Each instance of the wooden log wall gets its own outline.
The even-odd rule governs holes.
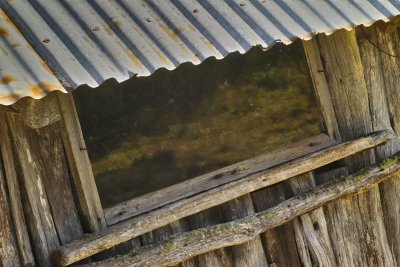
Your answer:
[[[400,115],[394,107],[399,100],[399,78],[398,74],[400,66],[398,60],[399,50],[386,47],[399,45],[398,33],[397,29],[391,34],[381,32],[378,28],[372,27],[368,29],[360,27],[352,31],[339,31],[330,36],[321,35],[311,41],[304,43],[309,62],[311,72],[316,86],[316,90],[325,119],[331,123],[328,130],[332,137],[344,141],[377,129],[391,129],[397,132],[395,121]],[[336,258],[344,266],[398,266],[399,262],[398,250],[399,230],[399,210],[400,196],[398,188],[399,181],[397,177],[384,183],[367,193],[350,198],[340,200],[325,206],[324,210],[328,220],[328,226]],[[345,163],[351,173],[399,150],[398,138],[385,146],[375,151],[370,151],[351,158]]]
[[[85,233],[100,231],[107,227],[107,221],[102,209],[71,96],[60,95],[55,98],[60,116],[55,116],[45,125],[27,120],[22,117],[27,108],[22,107],[14,113],[0,111],[0,266],[52,266],[50,254],[61,246],[81,237]],[[397,175],[365,193],[341,199],[305,213],[278,226],[267,230],[240,245],[219,249],[182,262],[180,266],[391,266],[400,265],[400,181]],[[396,28],[390,32],[384,32],[375,27],[366,28],[360,27],[352,31],[338,31],[330,36],[320,35],[304,44],[305,49],[324,123],[324,130],[334,142],[344,142],[378,130],[389,129],[400,135],[400,45],[399,34]],[[302,194],[337,175],[351,173],[375,163],[399,151],[400,145],[397,139],[377,149],[367,151],[351,157],[328,169],[308,173],[240,197],[213,208],[182,219],[136,238],[115,249],[113,253],[119,253],[167,239],[171,235],[244,218],[271,208],[291,197]],[[287,155],[271,160],[271,165],[292,159]],[[122,218],[113,217],[117,224]],[[50,101],[53,113],[55,105]]]

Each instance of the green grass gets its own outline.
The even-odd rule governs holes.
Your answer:
[[[198,66],[186,64],[171,72],[163,70],[156,72],[151,78],[135,78],[120,85],[110,81],[92,93],[90,89],[78,90],[75,96],[82,125],[103,205],[108,206],[179,182],[213,170],[266,152],[278,146],[291,143],[319,133],[318,112],[313,96],[311,81],[306,71],[307,66],[299,43],[291,46],[277,46],[266,52],[256,49],[245,55],[233,55],[221,61],[211,60]]]

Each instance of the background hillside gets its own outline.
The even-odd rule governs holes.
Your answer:
[[[313,91],[301,42],[287,46],[279,44],[267,51],[255,48],[245,55],[233,54],[220,61],[210,59],[198,66],[184,64],[174,71],[160,70],[150,77],[133,78],[121,84],[110,81],[95,89],[76,90],[74,94],[84,134],[102,201],[105,207],[179,182],[218,168],[264,153],[280,145],[291,143],[319,133],[318,112],[313,95]]]

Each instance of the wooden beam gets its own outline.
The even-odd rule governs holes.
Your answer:
[[[380,131],[355,140],[333,146],[293,160],[248,176],[236,181],[222,185],[196,195],[165,206],[161,208],[120,224],[113,226],[94,234],[88,235],[79,240],[74,241],[62,247],[55,253],[56,261],[62,266],[68,265],[131,239],[142,234],[155,229],[182,218],[224,203],[261,188],[269,186],[298,175],[302,174],[364,150],[386,142],[390,140],[394,137],[393,133],[386,131]]]
[[[170,203],[175,202],[181,199],[186,198],[226,183],[238,180],[253,173],[316,151],[332,145],[332,143],[327,135],[321,134],[277,149],[263,155],[231,165],[169,187],[120,203],[111,208],[105,209],[105,214],[108,226],[155,209]]]
[[[86,231],[93,232],[97,231],[106,227],[105,219],[90,161],[87,152],[74,102],[72,95],[58,92],[57,93],[58,100],[62,118],[61,125],[63,141],[70,169],[72,175],[80,206],[85,221],[83,225]]]
[[[342,177],[335,180],[314,188],[309,192],[300,194],[277,205],[265,211],[231,222],[216,225],[184,233],[170,238],[170,239],[152,246],[143,247],[123,256],[118,257],[105,260],[101,262],[94,263],[90,266],[164,266],[176,264],[191,257],[217,249],[230,246],[235,246],[250,241],[266,230],[279,226],[301,215],[311,211],[325,204],[342,197],[361,193],[371,189],[379,183],[387,179],[400,174],[400,163],[397,163],[397,158],[388,161],[389,165],[364,169],[362,172],[346,177]]]

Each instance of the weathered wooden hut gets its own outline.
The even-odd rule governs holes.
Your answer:
[[[400,266],[400,164],[396,156],[400,148],[398,136],[400,132],[400,40],[397,17],[400,13],[400,1],[396,0],[286,0],[200,1],[182,0],[160,1],[152,0],[124,1],[0,0],[0,266],[66,266],[70,265],[135,266]],[[286,145],[266,153],[160,189],[103,208],[90,161],[81,128],[89,122],[80,123],[72,91],[82,85],[96,87],[113,78],[115,84],[142,76],[149,76],[161,68],[173,71],[184,62],[192,62],[191,68],[195,70],[203,65],[196,66],[211,57],[221,59],[234,52],[246,53],[253,47],[271,48],[276,43],[291,44],[296,39],[300,40],[314,88],[313,93],[318,102],[319,134],[295,142],[288,138]],[[87,90],[88,99],[95,98],[98,90]],[[236,128],[244,127],[239,121]],[[279,131],[284,136],[285,128]]]

